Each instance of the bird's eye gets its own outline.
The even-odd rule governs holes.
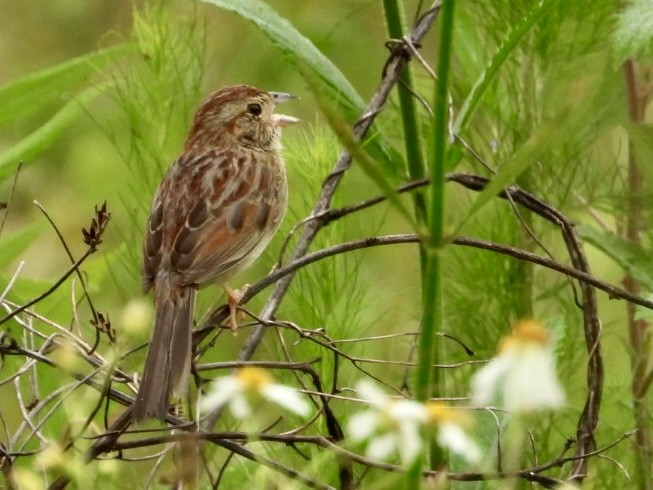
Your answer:
[[[262,108],[260,104],[256,103],[249,103],[247,107],[247,111],[251,114],[255,116],[259,116],[262,112]]]

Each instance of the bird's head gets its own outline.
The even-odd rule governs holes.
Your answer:
[[[185,148],[193,147],[197,145],[214,146],[236,144],[262,151],[277,150],[280,145],[279,141],[282,127],[298,122],[300,120],[290,116],[274,113],[275,106],[279,103],[296,98],[292,95],[278,92],[269,92],[247,85],[237,85],[226,87],[211,94],[198,109]]]

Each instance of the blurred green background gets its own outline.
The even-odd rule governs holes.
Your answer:
[[[282,231],[263,258],[236,282],[254,282],[269,270],[290,227],[309,213],[323,180],[335,162],[340,149],[302,75],[256,27],[236,15],[205,4],[179,0],[163,2],[85,0],[12,2],[0,0],[0,86],[102,48],[133,40],[139,48],[90,80],[88,85],[112,87],[82,107],[82,113],[44,153],[25,162],[12,193],[12,177],[0,184],[0,202],[12,198],[2,233],[3,240],[34,226],[40,235],[3,269],[3,285],[23,259],[26,264],[10,298],[23,303],[46,288],[71,265],[57,238],[34,203],[36,199],[54,220],[76,258],[85,251],[80,231],[89,224],[94,205],[107,201],[112,218],[102,247],[83,267],[97,308],[109,313],[119,334],[125,306],[140,296],[139,263],[141,232],[153,191],[163,172],[179,152],[193,111],[206,94],[225,85],[241,82],[301,96],[282,110],[305,121],[283,135],[293,200]],[[626,104],[619,56],[612,49],[616,12],[613,1],[558,4],[515,48],[486,93],[464,137],[485,162],[498,169],[526,147],[533,162],[517,182],[563,210],[578,223],[600,229],[607,236],[621,232],[626,211]],[[580,316],[567,279],[484,251],[445,249],[445,320],[442,328],[476,351],[473,360],[488,359],[512,323],[526,314],[543,320],[555,333],[560,374],[567,390],[568,406],[560,416],[546,415],[534,423],[541,455],[554,456],[573,432],[585,397],[585,351]],[[417,331],[421,314],[418,248],[401,246],[367,250],[318,264],[299,274],[278,315],[307,328],[325,328],[334,339]],[[377,87],[388,52],[384,46],[387,36],[381,1],[330,0],[326,2],[277,0],[266,2],[291,23],[342,71],[365,101]],[[455,113],[489,62],[506,34],[533,8],[534,2],[459,2],[451,90]],[[598,446],[608,444],[633,427],[625,304],[599,294],[607,375]],[[324,229],[314,248],[364,236],[414,231],[390,206],[384,205]],[[505,203],[493,202],[466,224],[461,233],[541,252]],[[80,91],[63,92],[27,116],[0,127],[0,152],[6,152],[48,120]],[[411,359],[412,336],[397,340],[346,344],[349,354],[402,362]],[[336,195],[336,205],[348,204],[381,193],[358,167],[353,168]],[[72,323],[71,289],[79,300],[79,285],[68,282],[37,311],[67,327]],[[586,246],[595,276],[618,285],[624,274],[612,255],[600,246]],[[377,127],[398,155],[404,154],[401,125],[394,95]],[[447,233],[455,230],[475,195],[449,185],[447,200]],[[596,489],[628,484],[624,471],[606,459],[597,462],[590,479]],[[557,230],[531,216],[524,220],[558,260],[568,264]],[[465,397],[473,365],[443,370],[448,397]],[[206,360],[234,360],[246,334],[222,336]],[[402,387],[404,367],[371,364],[365,367],[394,387]],[[633,473],[636,455],[628,440],[608,454]],[[443,343],[442,364],[465,363],[471,359],[458,345]],[[414,62],[416,86],[430,104],[433,80]],[[196,318],[220,301],[217,287],[202,292]],[[275,339],[269,337],[257,356],[267,359],[284,357]],[[402,156],[386,175],[392,186],[406,181]],[[325,355],[323,350],[303,344],[290,349],[303,360]],[[430,32],[420,52],[432,66],[438,42]],[[420,112],[425,152],[431,155],[430,120],[425,110]],[[455,169],[487,174],[467,153]],[[351,386],[360,374],[349,366],[341,370],[340,384]],[[650,236],[646,231],[638,265],[648,265]],[[409,25],[420,1],[404,1],[402,5]],[[141,352],[126,363],[126,369],[137,372],[145,356]],[[78,322],[88,331],[88,307],[81,303]],[[142,331],[126,339],[129,347],[144,341],[149,333]],[[331,360],[320,366],[325,380],[331,379]],[[645,209],[652,201],[646,187],[640,196]],[[264,293],[251,304],[253,312],[262,304]],[[10,395],[12,386],[3,387],[0,396]],[[335,408],[346,414],[345,403]]]

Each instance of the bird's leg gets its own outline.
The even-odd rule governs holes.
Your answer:
[[[238,326],[236,319],[236,315],[240,302],[244,296],[251,286],[250,284],[246,284],[239,289],[232,289],[225,285],[223,287],[228,297],[229,317],[229,325],[232,331],[235,332]],[[241,312],[241,318],[244,318],[244,313]]]

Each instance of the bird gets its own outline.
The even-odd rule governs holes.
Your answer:
[[[229,288],[226,282],[250,266],[264,250],[278,229],[287,210],[288,190],[285,164],[281,155],[281,129],[300,120],[274,112],[276,105],[298,97],[287,93],[266,91],[249,85],[232,85],[213,92],[199,107],[194,117],[181,154],[167,171],[153,197],[143,243],[142,284],[144,292],[154,291],[155,310],[151,340],[142,377],[132,411],[133,421],[139,422],[149,418],[165,419],[171,396],[182,397],[187,393],[192,355],[192,330],[196,290],[210,284],[220,284],[228,294],[229,322],[232,329],[237,326],[235,312],[243,292]]]

